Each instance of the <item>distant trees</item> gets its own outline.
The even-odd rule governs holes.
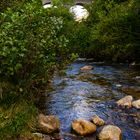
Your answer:
[[[87,6],[88,10],[90,14],[89,18],[84,22],[79,24],[76,28],[77,34],[76,32],[75,39],[75,46],[77,43],[77,53],[80,49],[80,54],[88,57],[92,57],[96,59],[96,60],[100,60],[125,61],[140,61],[140,38],[139,40],[140,34],[140,2],[137,0],[126,0],[122,1],[110,0],[95,0],[92,5]],[[82,40],[80,39],[83,38]]]

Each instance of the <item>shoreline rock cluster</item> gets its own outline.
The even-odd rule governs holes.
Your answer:
[[[96,133],[97,127],[104,126],[100,133],[99,131],[98,138],[101,140],[107,140],[105,139],[114,140],[121,140],[122,133],[119,127],[118,127],[114,125],[106,125],[105,124],[105,121],[103,119],[96,115],[94,115],[91,122],[81,118],[81,119],[74,120],[72,123],[72,128],[76,134],[80,135],[81,136],[88,136],[88,135]],[[56,117],[58,116],[49,115],[51,116],[46,116],[42,114],[40,114],[38,118],[38,129],[40,133],[33,133],[36,135],[42,138],[43,138],[43,134],[47,134],[48,135],[53,134],[60,131],[60,123],[58,118]]]
[[[122,132],[120,128],[114,125],[109,125],[105,125],[105,123],[105,121],[101,118],[99,116],[95,115],[94,117],[93,115],[92,122],[82,119],[78,119],[73,121],[72,124],[72,128],[77,134],[81,136],[85,136],[96,133],[97,127],[98,127],[103,126],[101,131],[99,133],[98,135],[97,133],[99,140],[121,140],[122,138]],[[104,125],[106,126],[104,126],[103,125]]]
[[[106,125],[105,121],[103,119],[96,115],[94,115],[91,119],[91,121],[88,121],[84,119],[80,118],[78,119],[73,121],[71,125],[72,127],[72,131],[73,129],[75,133],[81,136],[85,136],[96,133],[98,127],[102,126],[102,127],[101,131],[97,134],[99,139],[100,140],[107,140],[105,139],[112,140],[121,140],[122,138],[122,132],[120,128],[114,125]],[[55,133],[60,132],[60,122],[57,116],[51,115],[46,116],[42,114],[41,113],[38,117],[38,129],[41,134],[51,134]],[[116,104],[119,106],[128,108],[135,107],[136,109],[140,109],[140,99],[134,101],[132,96],[128,95],[117,101]]]
[[[125,96],[125,97],[121,99],[116,102],[118,106],[130,108],[133,107],[137,109],[140,109],[140,99],[133,101],[133,97],[129,95],[127,96]]]

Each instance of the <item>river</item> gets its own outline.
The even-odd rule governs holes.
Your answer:
[[[118,100],[128,94],[130,94],[136,99],[140,99],[140,80],[139,75],[140,77],[140,71],[136,69],[130,67],[126,64],[109,64],[96,62],[86,61],[76,61],[69,66],[63,71],[65,71],[63,75],[58,73],[54,75],[52,86],[52,90],[46,92],[46,96],[41,98],[39,104],[40,110],[47,115],[53,114],[58,116],[60,120],[61,124],[61,137],[65,140],[91,140],[97,139],[97,133],[91,136],[85,137],[80,137],[75,135],[71,130],[71,123],[74,119],[81,118],[85,119],[90,120],[92,116],[96,114],[105,120],[107,124],[113,124],[118,126],[122,130],[123,136],[123,140],[140,140],[140,111],[134,108],[128,109],[124,109],[119,107],[114,103]],[[86,65],[91,65],[95,68],[93,70],[86,72],[81,72],[80,68]],[[97,132],[100,131],[102,127],[97,130]],[[129,88],[131,89],[129,92]]]

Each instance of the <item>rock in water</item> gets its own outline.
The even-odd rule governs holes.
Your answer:
[[[82,71],[88,71],[93,69],[93,66],[92,66],[88,65],[90,66],[85,66],[79,69]]]
[[[136,76],[135,79],[140,79],[140,76]]]
[[[132,102],[132,106],[138,109],[140,109],[140,99]]]
[[[96,125],[95,125],[92,123],[83,119],[76,119],[78,120],[74,120],[72,123],[72,129],[78,134],[82,136],[88,135],[94,133],[96,130]]]
[[[122,87],[121,90],[125,93],[129,95],[133,95],[131,96],[135,97],[139,98],[140,96],[139,92],[140,94],[140,86],[125,86],[127,87]],[[138,80],[138,79],[137,78],[137,80]]]
[[[116,88],[117,87],[119,88],[123,86],[120,84],[116,84]]]
[[[36,137],[37,137],[41,139],[42,138],[43,140],[44,136],[42,133],[31,133]]]
[[[99,125],[97,126],[101,126],[105,124],[104,120],[99,117],[100,116],[94,115],[96,116],[93,116],[92,120],[94,124]]]
[[[120,129],[121,128],[119,128],[116,126],[110,125],[108,125],[104,127],[99,134],[99,140],[121,140],[122,138],[122,133]]]
[[[59,120],[56,116],[50,115],[51,116],[46,116],[42,114],[40,114],[38,118],[38,122],[39,126],[38,126],[41,133],[50,134],[51,133],[58,132],[60,129],[60,124]]]
[[[126,96],[118,101],[117,102],[118,105],[121,106],[128,107],[129,109],[132,105],[132,103],[133,97],[131,96]]]

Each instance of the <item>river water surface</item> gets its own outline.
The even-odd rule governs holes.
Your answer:
[[[70,65],[69,65],[65,71],[66,75],[55,74],[53,81],[53,90],[46,93],[46,98],[42,97],[44,101],[40,100],[40,107],[43,112],[47,115],[56,115],[59,117],[61,124],[61,135],[62,139],[67,140],[92,140],[97,139],[97,134],[91,136],[85,137],[80,137],[75,135],[71,130],[71,122],[75,119],[82,118],[90,120],[92,116],[96,114],[105,120],[107,124],[113,124],[118,126],[122,130],[123,136],[123,140],[140,140],[140,111],[135,109],[136,108],[126,109],[120,108],[116,106],[115,102],[126,95],[130,94],[136,99],[140,99],[140,71],[136,69],[132,68],[125,64],[115,65],[85,61],[77,61]],[[81,72],[80,68],[86,65],[91,65],[95,68],[93,70],[86,72]],[[102,127],[97,129],[97,133],[99,132]]]

